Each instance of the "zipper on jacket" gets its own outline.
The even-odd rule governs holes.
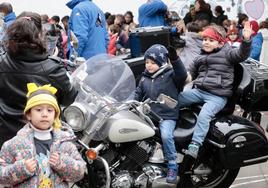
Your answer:
[[[205,86],[203,84],[207,76],[208,72],[208,65],[207,58],[208,60],[208,56],[207,54],[205,62],[206,67],[206,71],[203,81],[202,79],[202,84],[201,84],[203,88]]]
[[[33,151],[33,158],[36,160],[37,155],[35,142],[34,141],[34,137],[32,132],[31,138],[30,138],[33,145],[33,149],[32,147]],[[39,164],[37,160],[37,165],[36,170],[37,168],[36,172],[37,171],[35,174],[36,177],[37,175],[37,184],[39,185],[36,185],[36,188],[39,186],[40,181],[39,172],[39,167],[40,169]],[[31,177],[32,178],[35,176]]]
[[[150,96],[153,96],[153,87],[154,79],[152,79],[151,82],[150,92]],[[152,98],[152,100],[153,100],[153,99]]]

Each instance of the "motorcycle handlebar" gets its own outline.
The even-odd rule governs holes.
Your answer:
[[[164,121],[163,120],[159,115],[152,111],[150,111],[149,116],[150,114],[151,118],[158,122]]]
[[[149,100],[145,100],[144,102],[140,102],[135,100],[128,100],[124,105],[132,106],[138,113],[144,117],[148,123],[150,123],[151,126],[154,130],[155,128],[155,126],[151,119],[153,119],[159,122],[163,121],[162,120],[162,118],[155,113],[156,112],[151,111],[151,107],[147,104],[153,101]]]

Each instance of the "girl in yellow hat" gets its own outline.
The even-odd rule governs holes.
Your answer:
[[[55,95],[57,89],[49,85],[39,86],[33,83],[29,83],[28,86],[27,103],[24,112],[28,122],[12,139],[5,142],[1,150],[0,157],[0,184],[5,184],[14,187],[38,188],[45,187],[57,187],[68,188],[68,182],[74,182],[82,179],[86,168],[86,165],[76,147],[73,143],[75,136],[72,130],[65,123],[61,123],[59,118],[60,114],[60,110]]]

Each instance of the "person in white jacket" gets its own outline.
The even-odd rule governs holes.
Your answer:
[[[263,41],[262,48],[260,56],[260,63],[263,63],[268,65],[268,54],[266,53],[265,52],[266,49],[268,49],[268,21],[264,21],[260,23],[260,28],[259,32],[261,32],[263,37]]]

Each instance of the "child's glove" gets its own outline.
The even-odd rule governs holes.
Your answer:
[[[175,61],[179,58],[178,57],[176,50],[173,46],[169,46],[168,48],[167,46],[168,53],[169,51],[169,58],[171,62]]]

